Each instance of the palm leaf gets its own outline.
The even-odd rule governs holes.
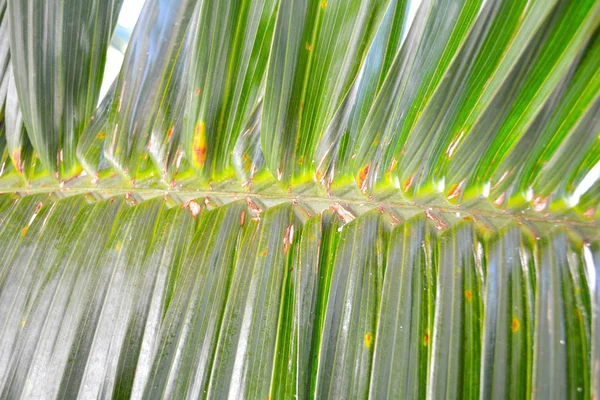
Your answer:
[[[592,398],[600,394],[600,326],[598,322],[600,250],[600,5],[597,1],[355,0],[147,1],[128,44],[115,41],[126,52],[121,72],[103,99],[98,99],[106,57],[122,1],[0,0],[0,397],[230,398]]]

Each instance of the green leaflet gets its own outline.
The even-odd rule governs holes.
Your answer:
[[[190,70],[186,88],[187,101],[185,106],[184,131],[183,135],[186,153],[193,168],[207,177],[218,176],[227,170],[231,162],[231,153],[236,142],[242,133],[244,124],[249,120],[262,92],[264,77],[268,63],[270,46],[272,39],[278,0],[263,0],[257,1],[243,0],[234,2],[212,1],[202,1],[199,7],[199,18],[191,28],[193,39],[192,49],[189,54]]]
[[[533,2],[529,7],[523,2],[486,2],[463,44],[449,65],[444,78],[414,125],[411,135],[406,141],[405,156],[400,160],[398,169],[399,183],[404,190],[417,197],[428,197],[433,190],[445,192],[448,199],[456,202],[464,186],[453,186],[445,182],[447,164],[454,161],[455,155],[463,141],[469,137],[470,126],[476,121],[480,119],[502,82],[508,81],[510,68],[518,57],[524,52],[532,34],[539,26],[544,16],[551,8],[548,2]],[[506,95],[497,97],[504,102]],[[512,79],[507,86],[514,85]]]
[[[487,269],[485,297],[485,319],[483,327],[483,338],[481,380],[481,398],[528,398],[531,388],[531,368],[533,353],[533,313],[535,281],[533,274],[532,246],[525,235],[522,236],[518,228],[510,227],[491,239],[486,250]]]
[[[285,295],[284,283],[290,267],[295,227],[300,222],[295,219],[290,205],[282,205],[270,209],[261,215],[259,221],[250,220],[241,240],[240,251],[237,255],[227,304],[222,315],[222,321],[209,385],[207,391],[208,397],[257,398],[266,398],[270,391],[270,384],[276,352],[277,325],[280,320],[280,309],[285,303],[282,299]]]
[[[373,349],[376,338],[377,313],[385,264],[384,259],[384,238],[378,210],[366,214],[362,219],[343,227],[336,253],[332,271],[320,345],[316,382],[315,398],[345,398],[353,395],[362,398],[368,396]]]
[[[155,327],[174,301],[174,296],[183,277],[182,271],[186,266],[184,258],[192,239],[194,228],[193,221],[186,212],[180,209],[172,209],[163,213],[155,225],[152,246],[145,255],[143,265],[153,267],[145,267],[143,274],[143,279],[139,284],[142,292],[152,293],[156,296],[148,296],[139,301],[134,310],[134,315],[128,329],[124,345],[126,349],[124,356],[120,357],[117,385],[113,390],[112,397],[139,397],[151,367],[151,360],[152,351],[158,348],[155,335],[147,336],[148,329]]]
[[[169,94],[176,71],[182,67],[178,61],[188,27],[196,6],[196,0],[182,0],[174,1],[163,0],[145,3],[127,50],[121,71],[115,88],[106,128],[106,142],[104,146],[104,155],[111,167],[134,185],[136,181],[143,181],[153,177],[158,180],[162,176],[153,167],[148,149],[154,149],[151,140],[160,140],[152,134],[157,133],[161,140],[153,145],[160,149],[166,141],[169,130],[160,129],[162,122],[159,118],[165,118],[165,108],[171,105],[164,102],[171,99]],[[157,123],[159,132],[152,131]],[[160,155],[156,161],[162,161]],[[163,34],[168,29],[169,35]]]
[[[462,222],[441,237],[440,242],[438,273],[435,299],[436,305],[433,327],[431,358],[428,385],[428,396],[435,398],[441,397],[450,398],[475,398],[479,397],[481,352],[481,336],[483,317],[482,286],[482,261],[479,257],[473,224]]]
[[[238,177],[245,182],[250,183],[258,171],[263,170],[265,161],[260,144],[261,121],[262,109],[262,101],[256,107],[245,124],[238,138],[232,153],[232,163]]]
[[[39,323],[47,317],[46,312],[52,303],[52,282],[48,281],[48,274],[60,255],[60,241],[69,231],[71,221],[78,213],[83,202],[82,197],[75,197],[60,203],[45,203],[35,201],[30,204],[24,204],[26,213],[36,217],[22,228],[20,234],[16,236],[21,243],[14,252],[7,251],[3,257],[2,286],[0,298],[3,304],[10,304],[9,308],[3,306],[0,316],[2,323],[2,345],[0,349],[2,365],[12,365],[14,368],[4,368],[0,378],[3,397],[32,396],[31,390],[39,390],[39,387],[27,385],[32,358],[39,355],[37,349],[40,330],[44,325]]]
[[[4,105],[6,98],[8,86],[8,77],[7,73],[10,62],[9,35],[8,37],[9,21],[7,11],[7,4],[6,0],[1,0],[0,5],[0,57],[0,104]]]
[[[353,171],[360,189],[364,192],[373,187],[378,180],[382,179],[386,170],[392,171],[397,163],[404,164],[405,143],[407,135],[418,110],[423,106],[418,103],[426,100],[441,78],[441,73],[447,66],[461,42],[476,14],[480,1],[458,1],[426,1],[421,4],[407,37],[393,63],[379,94],[372,105],[354,150],[357,155],[353,164]],[[407,178],[404,182],[404,190],[411,188],[411,180]]]
[[[86,127],[76,149],[78,158],[86,172],[93,177],[92,183],[96,183],[99,178],[101,171],[107,172],[108,166],[104,156],[104,149],[109,112],[114,96],[116,85],[114,81]]]
[[[23,196],[1,195],[0,200],[0,304],[0,354],[0,379],[3,397],[66,397],[85,396],[149,398],[166,397],[333,397],[354,395],[361,398],[441,396],[479,398],[529,397],[552,394],[586,398],[597,391],[593,370],[597,356],[597,287],[590,287],[590,271],[598,256],[597,242],[587,244],[577,232],[549,229],[535,223],[527,227],[513,223],[501,228],[468,214],[456,220],[452,213],[425,210],[400,223],[388,211],[372,210],[347,223],[349,214],[338,206],[313,217],[304,204],[284,203],[261,212],[258,200],[235,201],[212,210],[200,200],[189,200],[184,207],[169,207],[162,197],[137,203],[134,195],[95,201],[89,196],[76,195],[61,199],[41,195]]]
[[[271,52],[264,99],[261,144],[270,171],[278,180],[303,182],[309,179],[306,175],[314,171],[313,161],[315,148],[321,136],[364,64],[364,60],[387,9],[388,1],[373,0],[367,1],[342,1],[295,0],[280,2]]]
[[[315,352],[315,341],[313,328],[316,322],[317,298],[320,290],[326,282],[321,281],[322,273],[322,267],[320,257],[320,245],[323,238],[323,232],[324,226],[327,222],[319,215],[308,220],[300,233],[300,239],[295,249],[293,264],[289,271],[281,307],[280,318],[277,341],[277,356],[274,366],[270,394],[271,398],[287,398],[295,396],[299,398],[308,398],[310,393],[310,380],[313,361],[312,356]]]
[[[234,250],[246,222],[240,223],[246,204],[241,202],[210,212],[201,213],[198,229],[176,273],[165,264],[165,278],[170,277],[170,288],[166,288],[170,294],[169,302],[159,293],[155,315],[155,324],[161,327],[159,340],[148,338],[152,357],[148,360],[147,365],[153,367],[138,386],[141,394],[142,389],[145,397],[196,397],[206,392],[210,378],[224,309],[230,290],[234,267]],[[219,229],[222,222],[226,222],[227,229]],[[177,233],[177,227],[172,225],[171,229]]]
[[[162,203],[154,201],[140,204],[144,207],[128,207],[116,219],[113,234],[107,242],[98,261],[95,278],[86,289],[91,292],[87,297],[87,318],[83,319],[77,329],[81,333],[72,347],[69,356],[72,366],[68,367],[60,385],[59,396],[126,396],[131,389],[132,374],[135,370],[132,360],[136,360],[140,350],[140,324],[145,322],[148,303],[150,299],[135,295],[134,288],[148,293],[146,280],[151,279],[156,272],[157,263],[153,264],[154,268],[148,271],[143,269],[146,252],[139,249],[147,249],[152,241],[154,229]],[[99,368],[90,368],[88,360],[98,362]]]
[[[403,166],[398,168],[396,182],[408,195],[416,198],[429,197],[431,189],[439,184],[438,179],[443,179],[443,174],[431,173],[436,165],[434,160],[446,151],[453,131],[454,118],[462,114],[476,111],[468,101],[474,101],[486,82],[483,78],[493,70],[494,63],[502,54],[502,45],[512,38],[508,34],[515,23],[524,5],[517,2],[489,2],[484,4],[466,37],[462,45],[458,50],[438,86],[416,120],[412,122],[413,126],[405,145],[403,157],[399,161]],[[448,200],[453,200],[453,193],[447,196]]]
[[[35,153],[23,122],[23,117],[20,109],[14,77],[12,65],[9,63],[7,70],[7,98],[4,107],[4,130],[6,142],[6,149],[13,166],[17,173],[28,179],[36,176],[36,170],[39,171],[42,168],[36,167],[39,163],[36,159],[36,153]]]
[[[477,55],[473,63],[461,62],[456,64],[457,71],[454,80],[454,86],[449,88],[455,92],[440,92],[439,101],[446,101],[447,105],[444,119],[438,118],[439,123],[445,122],[444,135],[439,135],[430,152],[425,146],[426,156],[432,160],[423,173],[422,180],[444,179],[445,188],[448,198],[455,202],[461,200],[462,193],[467,190],[466,182],[449,183],[448,169],[452,166],[459,168],[465,160],[459,159],[459,151],[464,152],[468,158],[473,156],[473,151],[467,151],[479,143],[476,138],[483,139],[496,129],[498,122],[518,90],[536,49],[540,46],[548,16],[554,9],[554,3],[541,1],[530,4],[515,2],[504,2],[491,5],[492,23],[490,27],[482,26],[483,32],[474,31],[469,40],[469,45],[458,60],[464,60],[472,51]],[[443,98],[447,95],[455,96],[456,103],[449,103]],[[484,34],[485,41],[481,44],[478,36]],[[465,146],[466,141],[473,141],[475,145]],[[478,126],[482,131],[472,133]],[[465,85],[460,84],[460,80],[465,80]]]
[[[355,148],[358,137],[368,115],[372,103],[379,92],[396,54],[402,42],[402,36],[406,33],[407,27],[404,21],[408,2],[395,0],[390,2],[388,8],[375,37],[369,49],[363,66],[341,104],[320,139],[315,152],[316,171],[315,178],[328,188],[337,176],[338,179],[347,173],[349,163],[355,156],[352,152]]]
[[[155,168],[164,182],[168,182],[173,188],[175,178],[188,168],[188,162],[184,158],[182,144],[183,115],[186,96],[185,91],[187,68],[187,59],[180,54],[189,50],[192,37],[188,32],[177,60],[170,81],[166,87],[166,91],[158,109],[154,125],[151,130],[151,136],[148,142],[148,149]],[[198,18],[196,13],[193,18]]]
[[[2,176],[4,172],[4,166],[8,158],[8,154],[6,150],[5,123],[5,111],[9,77],[8,71],[10,63],[10,59],[8,31],[8,21],[6,9],[6,0],[2,0],[0,3],[0,122],[0,162],[2,166],[0,169],[0,176]]]
[[[381,298],[377,329],[377,334],[371,378],[370,398],[422,398],[426,396],[427,382],[433,335],[433,311],[435,306],[436,278],[437,237],[432,226],[423,215],[407,221],[404,225],[394,229],[389,241],[385,276]]]
[[[0,172],[0,176],[10,175],[11,169],[13,169],[20,175],[27,179],[35,177],[36,164],[35,155],[23,124],[10,54],[9,41],[9,21],[10,17],[7,8],[7,2],[5,0],[0,3],[0,74],[1,78],[0,89],[0,118],[2,122],[0,137],[0,150],[2,166]],[[8,178],[7,184],[12,186],[12,179]]]
[[[312,332],[312,345],[310,357],[310,369],[304,370],[310,373],[310,389],[309,393],[313,398],[317,388],[317,380],[319,364],[319,357],[321,345],[326,338],[321,334],[325,324],[326,311],[328,303],[333,273],[333,266],[335,254],[340,238],[340,227],[343,225],[338,216],[334,214],[331,210],[327,210],[322,213],[322,225],[321,242],[317,243],[319,248],[319,260],[317,274],[317,281],[318,285],[315,289],[316,293],[315,316],[314,316]],[[302,375],[304,373],[302,369],[298,369]]]
[[[592,40],[582,56],[582,60],[555,90],[553,98],[536,119],[535,123],[529,128],[514,150],[497,169],[492,180],[496,183],[489,196],[494,199],[504,195],[509,198],[525,193],[531,184],[536,197],[542,199],[552,194],[555,201],[565,201],[566,194],[575,192],[576,184],[568,188],[564,181],[569,177],[569,172],[581,164],[582,155],[594,144],[594,116],[597,112],[598,105],[597,92],[597,77],[599,64],[596,56],[598,52],[600,41]],[[523,151],[532,147],[532,143],[536,145],[532,150]],[[593,166],[587,166],[586,171],[590,170]],[[505,193],[508,188],[509,196]]]
[[[510,74],[516,81],[511,85],[505,83],[499,89],[499,93],[490,103],[490,107],[483,114],[479,121],[467,128],[470,132],[456,149],[446,175],[446,185],[451,188],[468,185],[473,192],[482,191],[482,186],[488,182],[493,169],[511,152],[514,145],[532,123],[543,104],[547,101],[591,36],[597,23],[598,4],[586,3],[568,3],[557,5],[546,21],[544,29],[536,35],[534,48],[519,61],[526,64],[519,69],[514,69]],[[503,199],[495,199],[496,203],[501,203]],[[466,195],[472,197],[474,193]]]
[[[592,384],[591,396],[596,397],[600,394],[600,323],[598,303],[600,300],[600,285],[599,287],[600,277],[599,273],[600,269],[600,248],[596,243],[589,248],[589,252],[591,253],[591,265],[589,265],[595,273],[595,282],[590,278],[590,283],[594,288],[591,294],[592,311],[591,320],[592,325],[591,328],[592,335],[591,342],[591,358],[590,362],[591,368]]]
[[[554,88],[582,50],[598,26],[600,14],[600,6],[593,2],[582,2],[572,3],[567,6],[559,5],[549,23],[549,32],[544,39],[544,43],[524,82],[519,95],[513,102],[497,135],[482,155],[477,168],[474,172],[475,182],[489,180],[491,168],[500,162],[510,151],[526,129],[533,121],[540,107],[546,100]],[[452,183],[453,176],[451,170],[449,174]]]
[[[590,299],[581,254],[572,250],[581,246],[575,243],[563,232],[558,231],[541,240],[536,253],[537,293],[536,299],[535,350],[533,366],[533,388],[538,396],[546,398],[559,398],[579,396],[583,398],[589,397],[590,375],[575,373],[578,369],[589,368],[590,318]]]
[[[107,50],[122,0],[106,0],[71,1],[7,0],[9,19],[20,23],[10,23],[11,62],[14,68],[16,85],[24,123],[33,147],[39,155],[45,169],[61,180],[69,180],[81,171],[75,155],[76,145],[96,106],[102,78]],[[40,43],[52,43],[51,47]]]

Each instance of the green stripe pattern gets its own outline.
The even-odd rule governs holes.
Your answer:
[[[162,197],[142,201],[133,194],[97,201],[83,194],[59,199],[45,195],[0,196],[0,316],[0,385],[3,397],[51,397],[180,398],[185,397],[232,398],[406,398],[587,398],[598,393],[598,301],[596,281],[599,271],[597,240],[591,244],[583,231],[540,224],[488,223],[464,212],[459,220],[435,209],[404,215],[401,210],[370,210],[351,220],[352,210],[338,204],[315,215],[303,202],[284,202],[266,209],[259,199],[237,200],[218,206],[197,198],[175,207]]]
[[[128,46],[120,75],[97,109],[98,94],[107,48],[121,0],[54,2],[9,0],[0,3],[0,70],[3,74],[0,98],[5,104],[0,142],[2,187],[80,185],[128,188],[178,189],[243,188],[252,193],[310,192],[319,197],[337,196],[409,203],[491,207],[517,213],[528,207],[541,215],[570,213],[591,220],[599,217],[600,120],[600,3],[592,0],[534,0],[528,1],[424,0],[417,5],[405,0],[241,0],[233,2],[184,0],[147,2]],[[53,43],[46,52],[39,43]],[[487,198],[487,206],[476,203]]]

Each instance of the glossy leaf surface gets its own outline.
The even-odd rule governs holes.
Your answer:
[[[600,391],[599,261],[600,257],[600,2],[591,0],[424,0],[419,2],[399,0],[147,0],[129,42],[117,44],[125,53],[123,67],[102,101],[98,97],[106,55],[121,1],[0,0],[0,397],[5,398],[533,398],[598,398]]]
[[[322,398],[357,394],[360,398],[386,396],[505,397],[557,392],[578,397],[592,393],[594,380],[591,350],[597,348],[595,322],[598,297],[589,288],[585,245],[579,234],[547,230],[535,241],[528,229],[509,226],[490,236],[489,227],[468,217],[450,228],[446,214],[418,213],[400,224],[386,211],[372,210],[344,225],[340,205],[313,218],[303,204],[282,203],[258,214],[258,199],[239,200],[214,208],[194,199],[182,206],[169,208],[165,199],[157,198],[139,202],[128,195],[97,201],[79,194],[61,200],[43,195],[19,197],[0,196],[2,253],[0,279],[1,312],[1,384],[4,396],[65,396],[136,397],[270,397],[293,395]]]
[[[75,154],[76,145],[96,106],[102,80],[106,55],[122,0],[50,1],[29,0],[25,1],[7,0],[10,25],[11,60],[24,123],[33,146],[47,170],[63,179],[69,179],[78,174],[80,170]]]

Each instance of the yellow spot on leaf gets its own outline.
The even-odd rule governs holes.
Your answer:
[[[513,317],[511,325],[511,328],[513,332],[517,332],[518,331],[520,327],[520,323],[518,319],[515,317]]]
[[[121,246],[121,242],[119,241],[118,240],[116,247],[117,252],[119,249],[120,251]]]
[[[464,294],[465,294],[465,297],[469,302],[472,301],[472,295],[471,291],[467,290],[466,290]]]
[[[323,0],[321,3],[321,9],[325,9],[327,6],[327,1]]]
[[[106,134],[107,133],[103,131],[103,132],[98,133],[96,136],[97,139],[101,140],[105,138]]]
[[[268,248],[265,248],[260,254],[261,257],[266,257],[268,253]]]
[[[580,310],[579,309],[575,309],[574,312],[577,319],[579,323],[583,323],[583,316]]]
[[[423,344],[424,346],[428,346],[430,339],[429,331],[426,331],[423,339]]]
[[[364,337],[364,342],[365,346],[367,349],[371,349],[373,342],[373,337],[371,333],[366,333]]]
[[[193,143],[193,162],[196,167],[203,167],[206,159],[207,148],[206,131],[206,127],[204,121],[198,121],[196,125]]]
[[[361,191],[364,193],[366,192],[367,184],[367,180],[370,168],[370,164],[368,164],[362,168],[359,172],[357,178],[357,183]]]
[[[307,43],[306,42],[305,46],[308,51],[312,51],[313,47],[311,44]]]
[[[21,231],[21,236],[22,238],[26,235],[28,230],[28,226],[25,226]]]

